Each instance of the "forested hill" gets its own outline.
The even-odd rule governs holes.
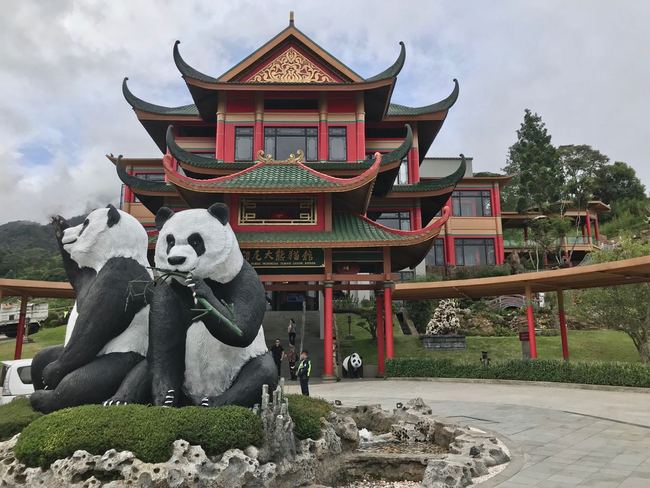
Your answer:
[[[29,221],[15,221],[0,225],[0,278],[33,279],[51,281],[67,281],[63,268],[53,229],[50,224],[40,224]],[[78,216],[69,220],[72,226],[82,222],[85,216]]]

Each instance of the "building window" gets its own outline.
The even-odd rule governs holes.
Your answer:
[[[453,191],[452,196],[453,216],[471,217],[480,216],[484,217],[488,216],[492,216],[491,199],[489,190],[483,191],[474,191],[463,190],[459,191]]]
[[[290,199],[259,197],[240,198],[238,222],[239,225],[283,225],[287,224],[296,225],[312,225],[317,224],[316,202],[314,197],[298,197]]]
[[[399,185],[404,185],[409,183],[409,171],[407,158],[401,161],[397,177],[395,183]]]
[[[380,216],[376,221],[376,222],[388,227],[401,230],[411,230],[411,225],[410,212],[406,211],[401,211],[399,212],[383,212]]]
[[[438,238],[434,240],[434,245],[425,258],[425,265],[428,267],[437,267],[445,265],[444,246],[444,242],[442,238]]]
[[[297,150],[302,150],[307,161],[316,161],[318,157],[317,153],[318,137],[318,128],[302,128],[272,127],[270,128],[265,128],[265,153],[270,154],[275,160],[284,160],[288,158],[290,154],[296,154]]]
[[[334,161],[347,161],[347,131],[345,127],[332,127],[328,129],[329,143],[329,160]]]
[[[165,180],[165,174],[163,173],[137,173],[136,176],[140,179],[149,181],[160,182],[164,182]]]
[[[235,127],[235,161],[252,161],[253,157],[253,127]]]
[[[494,239],[478,239],[474,238],[468,239],[460,239],[458,238],[454,240],[455,244],[455,250],[456,264],[465,266],[488,265],[495,265],[495,260]]]

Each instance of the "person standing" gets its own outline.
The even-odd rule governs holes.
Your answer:
[[[311,373],[311,362],[308,356],[308,350],[303,350],[300,356],[301,360],[299,364],[297,373],[300,383],[302,395],[309,396],[309,380]]]
[[[297,380],[296,371],[296,364],[298,359],[298,355],[294,345],[290,345],[287,355],[288,363],[289,364],[290,378],[292,380]]]
[[[280,339],[276,339],[274,345],[270,348],[273,358],[276,365],[278,374],[279,379],[281,375],[281,363],[284,358],[284,351]]]
[[[296,324],[293,318],[290,318],[288,327],[288,331],[289,343],[294,346],[295,346],[296,334]]]

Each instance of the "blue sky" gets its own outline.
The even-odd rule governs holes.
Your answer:
[[[460,79],[460,96],[428,155],[456,155],[461,152],[474,157],[475,170],[497,171],[504,166],[508,147],[512,144],[526,107],[541,113],[556,144],[590,144],[612,158],[630,163],[650,188],[650,166],[646,164],[650,131],[650,99],[647,95],[650,78],[650,2],[589,0],[573,1],[383,1],[191,1],[24,1],[15,3],[10,14],[0,17],[0,88],[0,223],[20,219],[46,220],[52,214],[74,215],[119,199],[119,181],[104,154],[110,152],[132,156],[151,156],[160,154],[121,96],[120,82],[125,75],[134,94],[163,106],[192,102],[171,57],[174,40],[180,39],[182,56],[200,70],[217,76],[288,25],[288,11],[295,10],[296,26],[360,74],[373,75],[395,61],[401,40],[406,43],[407,59],[393,96],[394,103],[425,105],[445,97],[451,91],[453,78]]]

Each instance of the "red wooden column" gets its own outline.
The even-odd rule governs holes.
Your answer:
[[[392,359],[394,355],[393,329],[392,310],[392,287],[393,283],[387,280],[384,284],[384,312],[385,334],[386,349],[385,354],[386,359]]]
[[[356,142],[357,150],[356,159],[361,161],[365,159],[365,103],[363,93],[358,93],[356,96]]]
[[[526,301],[527,317],[528,329],[530,352],[530,359],[536,359],[537,355],[535,329],[533,308],[532,301],[532,293],[530,285],[526,285],[525,290]]]
[[[333,281],[326,281],[324,285],[324,363],[323,378],[334,378],[333,359]]]
[[[253,155],[254,161],[257,157],[257,153],[264,148],[264,132],[263,125],[264,103],[263,93],[256,93],[255,98],[255,120],[254,125],[253,148]]]
[[[600,238],[599,223],[598,214],[596,214],[594,221],[595,226],[594,230],[595,234],[595,239],[597,243],[600,242]]]
[[[384,297],[383,292],[376,292],[376,324],[377,346],[377,376],[384,376],[385,366],[385,341],[383,313],[384,301]]]
[[[565,361],[569,359],[569,354],[567,332],[566,318],[565,314],[564,303],[563,290],[558,290],[557,293],[558,306],[559,318],[560,331],[562,347],[563,358]]]
[[[322,162],[327,161],[328,157],[328,144],[329,140],[328,127],[328,104],[327,93],[321,93],[319,100],[319,116],[318,139],[318,160]]]
[[[223,161],[225,158],[225,118],[226,104],[225,97],[223,98],[220,97],[218,104],[217,112],[216,133],[216,139],[215,143],[216,145],[215,156],[217,160]]]
[[[14,360],[21,359],[25,328],[26,316],[26,309],[27,305],[28,297],[23,295],[21,298],[21,302],[19,316],[19,320],[17,334],[16,339]]]
[[[591,231],[591,225],[589,212],[588,209],[585,213],[586,217],[586,227],[587,243],[591,243],[592,238]]]

